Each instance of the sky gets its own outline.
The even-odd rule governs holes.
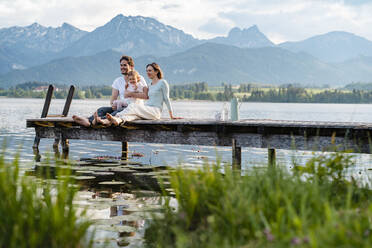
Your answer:
[[[198,38],[210,38],[218,36],[226,36],[229,30],[234,27],[245,28],[255,25],[271,40],[275,43],[303,40],[312,36],[334,31],[347,31],[366,38],[372,41],[372,0],[108,0],[0,0],[0,28],[15,26],[26,26],[36,22],[42,25],[55,27],[60,26],[65,22],[83,30],[90,31],[108,22],[118,14],[126,15],[152,17],[163,23],[177,28]]]

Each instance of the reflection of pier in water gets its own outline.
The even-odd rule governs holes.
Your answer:
[[[165,184],[167,184],[169,169],[165,166],[145,166],[138,163],[127,160],[106,160],[90,158],[82,158],[81,161],[71,161],[66,164],[59,162],[56,164],[51,164],[49,162],[37,162],[32,174],[43,177],[44,176],[49,175],[54,177],[57,176],[57,168],[61,169],[66,168],[70,170],[75,181],[80,184],[83,189],[87,189],[95,191],[109,191],[109,193],[120,192],[131,192],[134,190],[149,190],[160,191],[160,187],[158,183],[159,178],[163,179]]]
[[[151,219],[153,214],[161,214],[162,210],[160,193],[160,186],[157,179],[161,178],[164,187],[169,187],[169,170],[164,166],[143,166],[134,162],[103,159],[86,158],[79,161],[54,160],[50,160],[36,162],[34,169],[27,172],[28,175],[46,179],[51,179],[71,177],[76,184],[80,187],[77,197],[74,201],[77,206],[86,209],[89,217],[93,222],[98,236],[96,243],[105,245],[106,238],[110,244],[114,246],[142,245],[143,241],[143,236],[147,221]],[[63,169],[68,169],[69,173],[63,175]],[[99,237],[104,237],[101,241]]]

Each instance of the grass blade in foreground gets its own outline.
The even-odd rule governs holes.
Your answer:
[[[39,183],[26,176],[20,174],[18,156],[14,159],[13,163],[8,163],[4,161],[4,151],[0,156],[0,247],[5,247],[10,248],[15,247],[19,248],[24,247],[91,247],[90,238],[87,237],[87,230],[90,225],[90,223],[81,219],[81,216],[78,217],[72,202],[76,192],[75,188],[71,186],[71,180],[59,180],[55,186],[48,182]]]
[[[244,176],[239,176],[228,167],[224,168],[226,174],[220,174],[218,165],[207,166],[197,171],[177,169],[172,175],[171,184],[175,192],[178,203],[178,209],[174,209],[166,202],[165,218],[156,218],[147,230],[145,236],[148,247],[287,247],[291,246],[312,247],[370,247],[372,243],[372,193],[368,188],[360,187],[353,181],[349,182],[342,176],[344,169],[352,165],[350,156],[340,153],[335,153],[327,157],[322,156],[311,160],[303,167],[297,167],[291,174],[279,168],[273,168],[262,171],[254,171]]]

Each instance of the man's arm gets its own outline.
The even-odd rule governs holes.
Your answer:
[[[119,94],[119,90],[112,88],[112,94],[110,100],[110,104],[113,108],[115,107],[116,109],[116,106],[113,105],[113,101],[117,100]]]
[[[147,100],[148,98],[148,88],[146,87],[143,88],[143,93],[136,93],[127,91],[126,90],[124,95],[125,97],[126,98],[130,97],[135,98],[143,99]]]

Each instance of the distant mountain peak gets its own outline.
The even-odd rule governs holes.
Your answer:
[[[259,30],[257,25],[254,25],[248,28],[244,28],[242,29],[238,27],[235,27],[230,30],[228,34],[228,37],[237,36],[253,34],[261,34],[263,35],[260,30]]]
[[[151,17],[135,16],[127,16],[119,14],[107,23],[97,28],[82,39],[61,53],[65,56],[67,54],[72,56],[81,55],[90,55],[98,52],[112,49],[115,51],[124,52],[133,56],[139,56],[147,54],[168,55],[177,51],[191,47],[198,43],[198,40],[180,30],[162,23]]]
[[[78,29],[72,25],[68,23],[64,22],[61,26],[61,28],[69,28]]]
[[[257,25],[250,26],[252,27],[242,29],[238,27],[235,27],[230,30],[227,37],[217,37],[209,41],[222,44],[232,45],[240,47],[252,48],[265,47],[274,46],[274,44],[258,29]]]
[[[351,33],[346,31],[336,30],[337,31],[332,31],[325,34],[326,35],[342,35],[357,36],[353,33]]]
[[[104,25],[113,24],[117,24],[121,25],[122,23],[129,24],[129,23],[133,24],[144,25],[150,23],[152,23],[152,25],[166,26],[166,25],[153,18],[149,17],[139,16],[141,15],[135,16],[125,16],[122,14],[120,14],[118,15],[111,19],[112,20]]]
[[[45,27],[36,22],[35,22],[30,25],[25,27],[28,28],[38,28],[42,27],[45,28]]]
[[[117,15],[112,19],[120,18],[124,18],[125,16],[123,14],[119,14]]]
[[[232,36],[236,34],[241,32],[242,31],[239,27],[235,27],[233,28],[229,31],[228,36]]]

